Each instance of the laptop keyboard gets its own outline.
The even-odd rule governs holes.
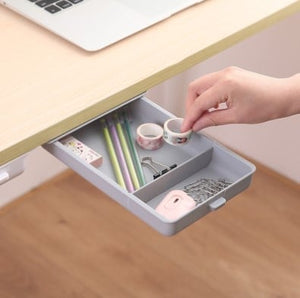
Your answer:
[[[63,10],[69,8],[78,3],[84,1],[82,0],[67,0],[69,1],[63,0],[27,0],[29,1],[44,9],[50,13],[53,14]]]

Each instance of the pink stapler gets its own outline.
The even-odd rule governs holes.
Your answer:
[[[193,199],[193,198],[188,195],[183,191],[179,190],[174,190],[170,192],[169,192],[160,203],[156,208],[156,211],[160,214],[166,218],[170,220],[175,220],[179,218],[183,215],[187,213],[191,210],[196,207],[196,203]]]

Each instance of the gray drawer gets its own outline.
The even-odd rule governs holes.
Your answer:
[[[155,229],[165,235],[172,235],[183,229],[210,212],[217,209],[230,199],[248,187],[255,169],[254,165],[204,135],[194,133],[189,143],[182,146],[174,146],[164,143],[160,149],[152,151],[144,150],[136,146],[140,158],[149,156],[168,165],[176,164],[178,166],[156,179],[153,179],[153,174],[148,168],[144,169],[146,184],[134,192],[130,193],[117,184],[106,147],[99,119],[110,113],[106,113],[98,118],[71,132],[73,136],[103,156],[103,163],[98,169],[78,157],[67,148],[57,139],[45,145],[43,147],[87,180]],[[182,190],[184,186],[203,178],[219,179],[223,178],[232,183],[228,186],[198,205],[189,212],[176,220],[168,220],[157,212],[155,208],[170,191],[177,189]],[[130,115],[130,121],[133,134],[139,125],[146,122],[152,122],[162,125],[168,119],[174,116],[146,98],[142,96],[130,101],[115,110],[126,108]]]

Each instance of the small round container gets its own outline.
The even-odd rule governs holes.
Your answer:
[[[190,139],[192,132],[192,130],[190,130],[185,132],[181,132],[181,127],[183,120],[183,118],[171,118],[164,123],[164,134],[163,136],[165,141],[170,144],[175,146],[180,145],[186,144]]]
[[[144,123],[137,128],[137,136],[136,140],[139,146],[144,149],[147,150],[155,150],[161,147],[163,143],[163,128],[157,124],[153,123]]]

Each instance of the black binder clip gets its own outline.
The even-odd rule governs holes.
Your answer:
[[[178,164],[174,164],[170,166],[165,165],[156,161],[153,161],[151,157],[144,157],[143,159],[142,157],[141,165],[149,168],[154,173],[153,175],[153,179],[155,179],[166,173],[172,169],[173,169],[178,166],[176,165]]]

